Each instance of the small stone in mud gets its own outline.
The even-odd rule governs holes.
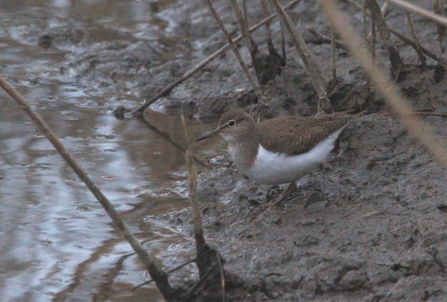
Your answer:
[[[437,206],[438,210],[440,210],[442,212],[447,213],[447,205],[445,204],[441,204]]]
[[[257,200],[253,199],[249,199],[248,202],[250,205],[255,206],[259,206],[260,204]]]
[[[438,83],[442,81],[444,79],[445,75],[445,71],[446,71],[445,67],[439,64],[435,67],[434,74],[434,79],[436,83]]]
[[[44,49],[46,50],[50,48],[52,46],[53,38],[50,36],[46,34],[39,37],[38,41],[38,45]]]
[[[317,238],[309,235],[308,235],[301,238],[296,241],[294,241],[294,245],[297,247],[309,247],[313,245],[318,245],[319,241]]]

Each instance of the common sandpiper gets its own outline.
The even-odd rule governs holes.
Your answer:
[[[232,110],[223,114],[216,129],[200,137],[196,141],[204,140],[216,134],[220,134],[227,143],[230,156],[235,165],[240,171],[251,179],[264,184],[273,185],[291,183],[280,200],[282,201],[296,189],[295,182],[305,175],[317,168],[320,164],[324,162],[334,147],[334,143],[345,126],[354,118],[352,115],[340,114],[323,115],[312,117],[301,117],[289,116],[270,119],[255,123],[254,119],[247,113],[241,110]]]

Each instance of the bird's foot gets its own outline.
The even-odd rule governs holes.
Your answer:
[[[293,183],[290,183],[286,190],[282,192],[281,188],[277,185],[272,186],[268,191],[266,196],[265,203],[259,206],[259,210],[256,216],[258,216],[266,210],[273,206],[275,206],[279,207],[281,203],[290,198],[293,194],[293,193],[297,191],[297,187],[295,182],[291,182]]]
[[[280,197],[284,190],[278,185],[274,185],[268,189],[267,192],[265,199],[265,204],[270,203],[270,202],[275,200]]]
[[[281,198],[273,203],[275,206],[279,206],[280,204],[288,199],[297,191],[297,187],[295,182],[291,182],[287,188],[282,194],[280,197]]]

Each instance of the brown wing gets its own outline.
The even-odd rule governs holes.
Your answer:
[[[263,121],[257,124],[259,139],[262,146],[266,149],[271,151],[284,153],[290,155],[302,154],[312,149],[317,144],[342,127],[352,120],[354,116],[340,115],[326,115],[317,117],[303,118],[290,116]],[[271,130],[276,128],[276,132]]]

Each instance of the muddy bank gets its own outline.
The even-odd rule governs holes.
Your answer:
[[[336,111],[364,109],[368,114],[351,123],[343,132],[330,160],[317,171],[298,181],[298,193],[279,207],[263,208],[269,187],[257,184],[240,174],[224,156],[213,160],[219,163],[215,168],[200,174],[198,192],[202,206],[206,239],[221,252],[226,262],[224,267],[232,276],[226,281],[227,301],[265,301],[273,299],[280,301],[390,301],[447,300],[445,269],[447,265],[446,200],[447,195],[445,170],[408,133],[396,117],[383,115],[388,109],[381,97],[370,88],[361,70],[345,51],[338,50],[337,71],[342,83],[337,93],[330,97]],[[186,19],[171,30],[173,40],[187,31],[190,38],[179,43],[144,42],[122,39],[115,42],[86,45],[82,52],[72,54],[64,65],[69,71],[76,67],[78,80],[120,92],[123,103],[135,105],[185,72],[204,57],[225,43],[204,3],[188,1],[180,3],[162,14],[175,14]],[[245,108],[252,112],[257,107],[257,99],[232,54],[228,52],[221,56],[192,78],[179,86],[151,107],[175,115],[185,110],[196,118],[217,117],[230,108]],[[293,48],[288,43],[287,52],[289,58],[279,77],[264,86],[269,101],[269,116],[292,115],[313,115],[316,110],[316,93]],[[410,47],[396,40],[405,64],[397,83],[415,108],[435,108],[434,112],[446,112],[445,79],[438,83],[434,79],[435,62],[429,59],[427,69],[422,70],[417,61],[417,56]],[[289,12],[299,30],[304,33],[326,76],[330,78],[330,46],[319,42],[305,30],[305,26],[311,24],[323,33],[328,31],[316,5],[305,1]],[[192,234],[192,217],[189,208],[157,217],[170,223],[181,233]],[[422,45],[431,49],[439,49],[435,24],[415,17]],[[410,31],[405,22],[405,12],[393,7],[387,18],[391,26],[410,37]],[[447,137],[444,117],[428,116],[423,119],[441,137]],[[171,277],[185,290],[196,281],[196,276],[187,271]],[[179,55],[164,62],[155,60],[148,49],[178,51]],[[361,32],[361,14],[346,3],[343,9],[353,18],[357,31]],[[389,64],[385,46],[380,46],[377,52],[378,62],[388,71]],[[222,3],[217,8],[223,20],[234,20],[228,5]],[[259,21],[262,13],[254,3],[249,8],[251,17]],[[262,29],[254,35],[262,51],[266,51]],[[273,25],[276,46],[279,39],[279,25]],[[182,248],[194,251],[190,243],[182,243]],[[237,29],[234,21],[229,22],[230,32]],[[203,293],[196,301],[211,299]],[[247,51],[242,47],[244,57],[249,61]]]
[[[255,301],[279,300],[284,301],[419,301],[447,299],[447,294],[444,288],[447,256],[447,236],[445,232],[446,171],[408,133],[396,117],[382,115],[388,110],[382,99],[369,88],[361,72],[342,50],[337,60],[339,74],[343,81],[340,91],[330,99],[337,110],[349,110],[360,108],[370,113],[348,126],[339,139],[340,144],[330,161],[317,171],[298,181],[299,191],[296,196],[279,207],[265,207],[269,187],[257,184],[242,175],[224,158],[216,168],[200,175],[199,195],[202,200],[207,239],[217,247],[226,260],[225,268],[234,276],[234,280],[227,280],[228,298],[232,300]],[[271,116],[291,114],[309,115],[315,112],[315,93],[308,78],[296,62],[291,58],[280,76],[266,86]],[[399,45],[406,64],[397,83],[415,108],[437,107],[435,111],[442,112],[446,109],[443,98],[445,82],[436,83],[434,79],[434,61],[423,71],[414,60],[414,54],[407,46]],[[230,108],[254,108],[257,100],[248,93],[198,104],[199,116],[210,112],[218,114]],[[181,230],[192,232],[191,226],[184,223],[193,220],[188,209],[167,215],[171,222],[182,221]],[[423,118],[439,136],[446,137],[444,117],[430,117]],[[328,45],[312,45],[323,67],[328,71],[329,51]],[[428,41],[434,25],[423,24],[419,30],[423,32],[428,44],[436,45],[436,41]],[[402,12],[394,9],[388,18],[403,18]],[[388,64],[384,52],[379,54],[380,61],[386,69]]]
[[[254,295],[259,300],[275,298],[284,301],[300,300],[365,301],[393,301],[400,297],[407,301],[423,300],[429,298],[442,300],[445,294],[443,289],[446,255],[445,214],[442,210],[445,203],[445,178],[443,169],[411,138],[397,120],[377,115],[371,115],[362,118],[347,128],[340,139],[340,148],[333,158],[318,171],[298,181],[299,193],[292,199],[278,207],[270,207],[262,212],[268,186],[260,186],[245,178],[230,168],[222,167],[202,174],[199,192],[206,203],[203,211],[208,238],[217,246],[227,260],[226,268],[245,280],[244,300]],[[186,209],[179,214],[182,221],[192,220]]]

